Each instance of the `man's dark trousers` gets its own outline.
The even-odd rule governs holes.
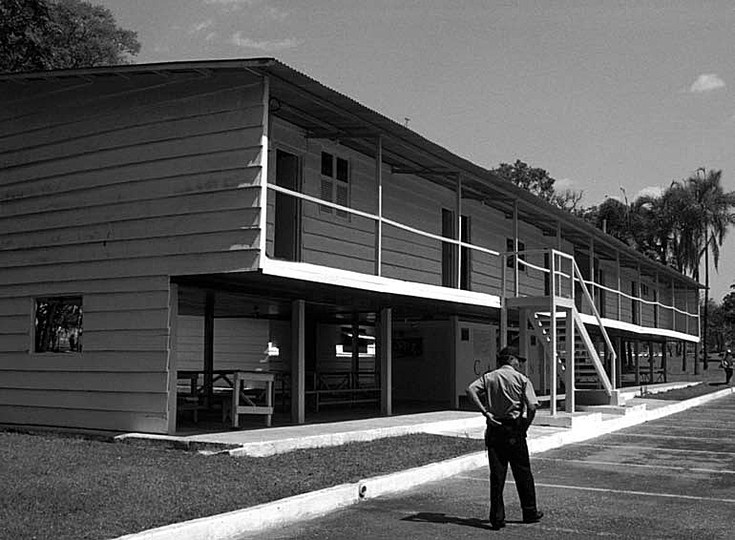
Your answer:
[[[525,430],[521,428],[519,421],[510,421],[501,426],[493,427],[488,427],[485,438],[488,454],[490,473],[490,523],[496,525],[505,522],[505,511],[503,493],[509,463],[512,470],[521,505],[524,518],[535,515],[537,510],[534,479],[531,470]]]

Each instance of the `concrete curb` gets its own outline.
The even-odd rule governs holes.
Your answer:
[[[473,417],[460,420],[443,420],[430,423],[395,426],[329,434],[306,436],[265,442],[249,443],[226,451],[233,457],[242,456],[263,457],[277,454],[287,450],[315,448],[340,445],[352,442],[362,442],[391,437],[420,433],[434,433],[449,428],[466,430],[479,427],[484,425],[484,419],[480,417]]]
[[[486,466],[486,453],[481,451],[436,463],[324,489],[226,513],[174,524],[121,537],[117,540],[177,540],[182,538],[209,540],[232,540],[290,524],[297,521],[314,518],[357,503],[361,500],[395,494],[429,482],[437,481],[462,472]],[[676,413],[728,395],[735,392],[733,387],[650,410],[600,422],[598,426],[588,425],[583,429],[575,429],[528,440],[529,452],[535,454],[576,442],[582,441]]]

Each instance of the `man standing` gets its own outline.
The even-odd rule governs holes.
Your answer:
[[[538,522],[544,514],[537,509],[534,479],[531,470],[526,435],[528,429],[534,418],[538,402],[532,383],[520,370],[520,364],[527,360],[519,356],[516,347],[505,347],[498,355],[498,368],[485,374],[469,385],[466,393],[486,418],[487,424],[485,435],[485,441],[488,453],[490,473],[490,524],[496,530],[505,527],[505,512],[503,493],[509,462],[513,473],[522,509],[524,523]],[[526,417],[522,416],[525,408]]]
[[[725,372],[725,384],[729,384],[730,381],[733,375],[733,371],[735,367],[733,360],[732,354],[730,349],[727,349],[721,361],[721,366]]]

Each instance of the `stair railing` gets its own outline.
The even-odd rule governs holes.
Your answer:
[[[584,300],[586,300],[590,307],[593,315],[601,331],[601,333],[611,357],[610,384],[613,390],[616,386],[616,375],[617,355],[594,302],[590,294],[580,270],[573,257],[565,253],[553,251],[554,255],[558,253],[560,257],[568,258],[571,262],[574,274],[573,281],[578,281],[580,284]],[[597,368],[604,373],[604,367],[600,364]],[[603,383],[607,382],[603,378]],[[594,355],[591,355],[594,361]]]

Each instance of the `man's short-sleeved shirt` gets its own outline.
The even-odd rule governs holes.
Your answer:
[[[504,365],[497,369],[487,373],[473,382],[470,386],[485,399],[487,409],[496,420],[506,420],[519,418],[523,412],[524,404],[534,408],[538,407],[539,403],[532,384],[528,377],[518,371],[510,365]]]

